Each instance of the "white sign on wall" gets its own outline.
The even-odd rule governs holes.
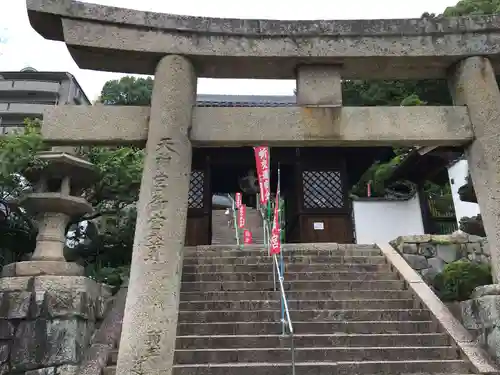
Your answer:
[[[316,230],[324,230],[324,223],[322,222],[314,222],[313,225],[313,229]]]

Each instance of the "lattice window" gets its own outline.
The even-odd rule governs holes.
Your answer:
[[[188,199],[188,208],[204,208],[204,171],[192,171],[190,178],[190,185]]]
[[[315,209],[321,208],[319,209],[344,208],[344,199],[341,175],[340,171],[302,171],[304,208]]]

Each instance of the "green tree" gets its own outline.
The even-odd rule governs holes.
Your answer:
[[[344,82],[344,101],[346,105],[393,105],[401,105],[405,106],[418,105],[452,105],[452,100],[445,80],[424,80],[418,81],[404,80],[396,81],[352,81]],[[383,196],[387,192],[386,179],[391,175],[391,171],[403,160],[401,151],[395,150],[395,157],[388,162],[384,163],[377,161],[369,168],[350,192],[357,196],[366,196],[367,184],[371,184],[373,196]],[[480,14],[491,14],[500,12],[500,0],[461,0],[454,6],[446,8],[443,15],[447,17]],[[451,198],[448,187],[439,187],[428,182],[425,189],[429,196],[434,198],[438,197],[437,190],[444,198],[445,205]],[[423,17],[435,17],[435,15],[424,13]]]
[[[151,77],[143,78],[138,78],[131,76],[126,76],[118,80],[112,80],[105,83],[98,101],[106,105],[127,105],[144,106],[150,104],[153,85],[153,80]]]
[[[112,283],[118,283],[127,272],[131,259],[136,219],[136,203],[138,198],[143,166],[144,154],[143,150],[136,147],[93,147],[80,149],[81,155],[97,166],[100,176],[97,182],[83,194],[92,203],[99,215],[94,222],[85,226],[76,226],[73,233],[75,246],[67,251],[67,258],[86,262],[88,273],[99,279]],[[106,82],[101,91],[99,102],[105,105],[150,105],[153,83],[152,78],[139,78],[127,76],[120,79]]]
[[[24,191],[30,188],[28,184],[23,183],[23,176],[18,172],[24,171],[41,166],[41,162],[36,157],[36,153],[44,149],[40,131],[40,120],[25,120],[25,126],[22,132],[11,133],[5,136],[0,138],[0,158],[1,162],[0,169],[0,199],[9,201],[21,196]]]
[[[410,96],[416,97],[430,105],[451,105],[451,99],[445,80],[432,80],[414,81],[410,80],[384,81],[345,81],[343,84],[343,100],[345,105],[352,106],[396,106],[401,105],[404,100]]]
[[[135,209],[142,174],[143,150],[133,147],[116,147],[112,148],[92,147],[79,149],[79,154],[95,164],[100,178],[82,194],[94,205],[96,213],[89,218],[75,218],[67,233],[70,246],[65,251],[66,259],[86,265],[90,274],[102,279],[107,277],[109,270],[129,264],[132,250],[136,216]],[[0,264],[21,260],[24,254],[33,252],[37,232],[36,221],[18,205],[17,201],[32,190],[32,186],[23,176],[32,169],[45,166],[37,157],[37,152],[47,149],[39,132],[40,124],[39,120],[26,120],[24,131],[7,135],[0,138],[0,155],[1,159],[0,180],[0,198],[8,203],[10,213],[5,221],[0,221]],[[104,266],[109,268],[102,273],[96,272]]]
[[[136,206],[142,174],[143,162],[143,150],[133,147],[117,147],[113,148],[93,147],[81,152],[83,156],[96,165],[100,175],[98,181],[83,194],[93,205],[98,215],[93,223],[89,226],[75,228],[73,241],[77,244],[71,249],[67,250],[66,258],[74,260],[84,260],[89,266],[90,272],[94,273],[106,266],[103,277],[109,273],[109,269],[118,268],[130,263],[134,237],[136,214]],[[87,241],[81,239],[86,237]]]
[[[40,133],[40,120],[26,120],[24,128],[22,132],[11,133],[0,138],[0,200],[6,205],[4,219],[0,223],[0,264],[18,261],[27,253],[33,252],[37,231],[34,219],[17,204],[17,200],[23,197],[23,195],[31,191],[31,186],[23,176],[22,172],[42,167],[43,163],[36,157],[36,153],[45,149]]]
[[[447,7],[444,12],[443,15],[447,17],[453,17],[469,15],[478,15],[495,14],[500,12],[500,0],[463,0],[458,2],[455,6]]]

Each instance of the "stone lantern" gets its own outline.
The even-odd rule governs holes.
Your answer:
[[[37,156],[46,163],[42,167],[24,175],[33,184],[34,190],[20,202],[25,209],[36,216],[39,228],[35,249],[30,260],[14,263],[4,266],[0,280],[0,327],[4,341],[0,348],[0,374],[15,373],[75,375],[78,364],[82,361],[98,322],[102,320],[111,296],[110,288],[84,276],[84,268],[78,264],[66,262],[63,251],[66,243],[65,230],[70,222],[92,212],[92,206],[81,196],[84,189],[89,186],[98,175],[92,164],[76,156],[66,148],[58,147]]]
[[[5,266],[2,271],[2,277],[23,276],[53,275],[64,276],[83,276],[84,268],[78,264],[66,262],[64,255],[64,249],[66,241],[65,232],[67,226],[72,218],[80,217],[93,211],[92,207],[81,195],[84,189],[90,186],[97,176],[96,171],[93,164],[69,153],[53,149],[52,151],[42,152],[37,156],[45,163],[45,167],[28,172],[25,176],[34,185],[34,192],[26,196],[21,202],[24,208],[37,217],[39,230],[36,242],[36,248],[30,261],[17,262]]]

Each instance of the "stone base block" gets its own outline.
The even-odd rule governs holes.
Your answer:
[[[50,275],[53,276],[84,276],[84,268],[78,264],[74,263],[55,261],[23,261],[25,262],[20,262],[9,264],[3,267],[2,273],[2,277],[11,277],[34,276]]]
[[[82,359],[85,351],[90,346],[90,341],[96,326],[102,320],[111,296],[110,289],[89,278],[81,276],[62,276],[45,275],[41,276],[21,276],[0,278],[0,373],[30,374],[69,374]],[[32,264],[58,263],[60,262],[22,262],[10,265],[10,272],[18,275],[23,269],[37,268]],[[79,268],[68,262],[69,267]],[[8,356],[2,355],[3,351],[10,354]]]
[[[36,277],[8,277],[0,278],[0,319],[22,319],[48,319],[59,318],[63,319],[80,318],[86,320],[94,321],[102,319],[111,296],[111,288],[86,277],[78,276],[40,276]]]
[[[480,286],[474,289],[474,290],[471,297],[473,299],[478,298],[489,295],[500,296],[500,284],[489,284],[491,285],[486,285]]]
[[[491,284],[477,287],[472,294],[471,299],[458,303],[460,319],[465,327],[475,336],[478,342],[493,358],[496,362],[500,360],[500,284]]]

